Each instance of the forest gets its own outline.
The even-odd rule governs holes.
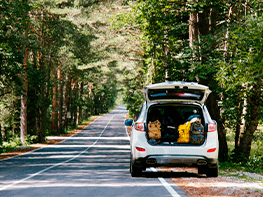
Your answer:
[[[219,158],[221,162],[232,161],[253,166],[263,166],[263,143],[262,130],[258,129],[262,123],[262,91],[263,63],[262,58],[263,16],[263,2],[258,0],[133,0],[7,0],[0,0],[0,86],[0,126],[1,130],[0,143],[3,152],[5,143],[18,140],[22,143],[30,141],[43,142],[48,135],[59,135],[76,126],[91,116],[107,112],[118,103],[125,103],[131,116],[135,118],[138,114],[143,100],[141,90],[145,85],[165,81],[193,81],[209,86],[212,92],[207,101],[207,106],[213,119],[217,121],[220,147]]]
[[[97,18],[95,12],[100,12],[100,5],[95,1],[43,1],[9,0],[0,2],[0,13],[1,17],[0,28],[0,60],[1,70],[0,109],[1,113],[0,118],[1,133],[0,144],[6,141],[13,141],[19,139],[23,143],[29,141],[44,142],[47,135],[58,135],[75,126],[92,115],[106,112],[114,106],[118,91],[117,75],[122,71],[117,65],[114,55],[114,49],[111,45],[112,39],[110,34],[105,34],[109,25],[105,22]]]

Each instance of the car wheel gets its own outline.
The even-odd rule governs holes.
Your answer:
[[[209,177],[218,177],[218,164],[216,164],[216,166],[212,168],[207,167],[209,168],[207,168],[206,176]]]
[[[130,162],[130,172],[132,177],[140,177],[142,174],[142,169],[133,165],[134,161],[133,163],[132,157],[131,155]]]
[[[207,166],[198,166],[198,174],[206,174],[207,170]]]

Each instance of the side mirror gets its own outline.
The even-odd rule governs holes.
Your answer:
[[[125,122],[125,126],[132,126],[134,121],[132,120],[134,119],[126,119]]]

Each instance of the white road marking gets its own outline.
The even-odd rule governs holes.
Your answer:
[[[127,137],[74,137],[73,140],[95,140],[99,138],[101,140],[129,140],[129,138]],[[62,140],[69,139],[69,137],[64,137],[54,136],[50,136],[48,137],[47,138],[47,139],[52,140]]]
[[[92,145],[70,145],[70,148],[90,148],[92,146],[92,147],[103,148],[111,148],[124,149],[128,149],[131,147],[128,145],[96,145],[92,144]],[[47,147],[58,148],[69,148],[69,145],[50,145]],[[99,140],[98,138],[97,142]]]
[[[31,175],[25,178],[18,181],[13,182],[13,183],[8,185],[1,188],[0,187],[0,191],[4,190],[20,183],[25,181],[42,173],[60,165],[67,163],[73,160],[81,155],[85,152],[89,150],[92,147],[98,142],[99,138],[95,141],[95,142],[83,151],[71,158],[63,162],[55,164],[38,172]],[[106,129],[108,125],[111,121],[115,115],[113,115],[107,124],[104,128],[102,132],[101,132],[99,136],[100,138],[102,134],[103,134]]]
[[[168,191],[173,197],[182,197],[170,186],[171,185],[167,183],[164,178],[159,178],[161,177],[158,178],[159,180],[162,184]],[[158,171],[154,168],[152,167],[150,168],[153,172],[157,172]]]
[[[170,185],[166,182],[164,178],[158,178],[159,180],[162,184],[168,191],[173,197],[181,197]],[[157,170],[153,167],[149,168],[152,170],[150,171],[157,172]],[[128,134],[127,127],[125,127],[126,129],[126,133],[129,138],[130,138]]]
[[[45,146],[29,151],[22,154],[16,155],[17,156],[9,157],[4,159],[0,159],[0,163],[2,161],[10,160],[8,159],[13,159],[17,157],[25,155],[30,154],[38,150],[40,150],[44,148],[49,147],[49,145]],[[71,138],[75,135],[78,133],[76,133],[68,137],[62,141],[57,143],[57,144],[62,143],[66,140]],[[97,120],[101,118],[101,116],[99,117],[93,121],[88,125],[90,125],[97,121]]]
[[[131,183],[97,183],[99,184],[93,183],[47,183],[45,182],[41,184],[41,182],[38,182],[37,185],[34,181],[34,185],[33,185],[29,187],[34,188],[42,187],[40,188],[57,187],[65,188],[72,187],[80,188],[83,187],[102,187],[100,188],[107,187],[120,187],[118,188],[127,187],[133,187],[131,188],[138,187],[163,187],[163,186],[160,182],[152,183],[137,183],[139,182]],[[28,185],[20,185],[16,187],[19,188],[28,188]]]

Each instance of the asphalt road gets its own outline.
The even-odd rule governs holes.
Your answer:
[[[54,196],[58,197],[105,196],[125,196],[129,197],[156,196],[188,196],[180,188],[173,184],[169,177],[169,173],[158,172],[156,169],[152,168],[143,173],[143,177],[137,178],[131,177],[129,171],[129,158],[130,152],[129,139],[124,124],[124,116],[127,112],[124,106],[120,106],[110,113],[102,116],[91,124],[81,132],[65,139],[62,143],[47,146],[17,157],[0,161],[0,197],[42,197],[49,197]]]

